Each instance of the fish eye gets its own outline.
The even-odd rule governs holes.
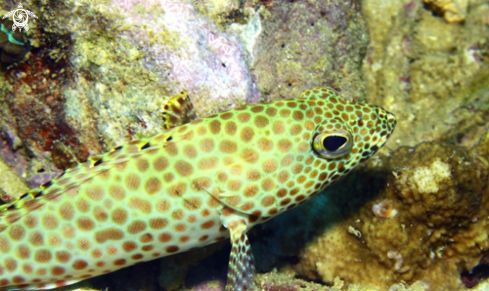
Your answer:
[[[343,131],[335,132],[320,133],[316,135],[313,141],[313,148],[316,153],[321,156],[327,158],[335,158],[340,157],[349,153],[352,148],[353,144],[353,140],[352,136],[349,132]]]

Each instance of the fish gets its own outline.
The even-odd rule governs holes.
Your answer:
[[[105,154],[94,156],[70,169],[54,179],[20,196],[13,202],[0,206],[0,290],[42,290],[64,286],[139,263],[201,247],[229,238],[232,246],[225,290],[256,290],[254,258],[246,232],[253,227],[304,203],[346,175],[379,150],[392,134],[396,124],[396,116],[380,107],[369,104],[344,100],[332,88],[313,88],[303,92],[299,98],[278,100],[261,104],[238,107],[210,116],[198,119],[187,93],[176,94],[164,107],[163,119],[165,126],[161,133],[116,147]]]

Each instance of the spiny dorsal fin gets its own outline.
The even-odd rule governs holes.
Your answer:
[[[130,160],[149,151],[157,150],[164,146],[169,141],[173,139],[169,131],[162,134],[146,139],[132,141],[122,146],[119,146],[104,154],[96,156],[90,157],[87,161],[67,170],[57,177],[45,183],[39,187],[31,190],[21,195],[15,200],[11,202],[0,206],[0,233],[9,225],[13,223],[30,212],[42,206],[48,201],[53,199],[70,191],[77,191],[77,187],[98,175],[102,175],[111,169],[129,161]]]
[[[194,108],[188,95],[185,91],[181,93],[173,96],[163,107],[164,111],[162,116],[165,129],[169,129],[189,122],[197,118]]]

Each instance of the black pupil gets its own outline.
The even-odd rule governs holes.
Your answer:
[[[347,139],[345,137],[341,136],[327,136],[323,141],[323,147],[328,151],[336,151],[343,145],[347,142]]]

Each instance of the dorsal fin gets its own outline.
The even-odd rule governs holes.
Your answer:
[[[104,154],[91,157],[84,163],[80,163],[74,167],[67,170],[57,177],[45,183],[39,187],[31,190],[21,195],[15,200],[9,203],[0,206],[0,233],[9,225],[13,223],[31,211],[43,206],[47,201],[55,199],[60,195],[72,191],[77,191],[77,187],[99,175],[102,175],[114,167],[123,166],[130,160],[149,151],[157,150],[165,146],[168,141],[173,139],[170,131],[165,132],[147,139],[135,140],[121,146],[119,146]]]
[[[175,95],[165,104],[163,108],[164,110],[162,118],[163,118],[164,126],[165,129],[169,129],[189,122],[197,118],[194,108],[188,95],[186,92],[182,92],[182,93]]]

